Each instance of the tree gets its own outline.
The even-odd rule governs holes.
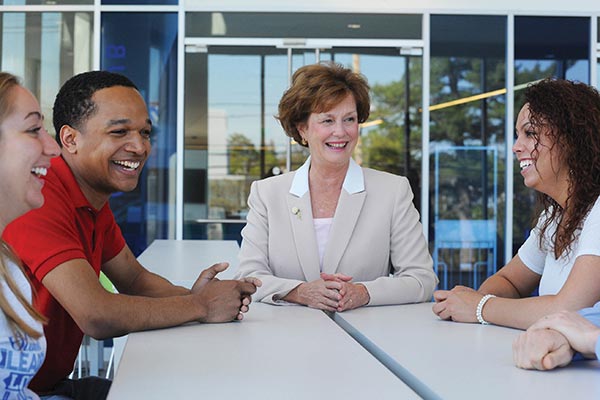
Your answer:
[[[256,176],[256,167],[259,166],[259,153],[251,140],[241,133],[233,133],[228,138],[227,143],[228,141],[229,174],[235,175]]]

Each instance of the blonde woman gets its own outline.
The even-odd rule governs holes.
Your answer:
[[[41,206],[44,201],[41,191],[44,183],[43,178],[50,164],[50,159],[60,154],[58,146],[42,126],[43,119],[38,102],[30,92],[20,85],[16,77],[0,71],[0,236],[9,222],[30,210]],[[28,389],[27,385],[43,362],[46,349],[42,326],[45,318],[31,306],[32,292],[29,282],[20,267],[20,262],[5,242],[0,240],[0,323],[0,398],[5,399],[36,399],[37,395]]]

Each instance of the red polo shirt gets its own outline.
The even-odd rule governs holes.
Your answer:
[[[10,244],[23,263],[37,295],[34,301],[34,306],[50,320],[44,329],[47,342],[47,352],[45,360],[40,370],[28,386],[36,392],[45,392],[50,390],[61,380],[67,377],[73,369],[75,360],[82,341],[83,333],[67,312],[41,283],[45,275],[64,262],[75,259],[86,259],[98,276],[102,264],[116,256],[125,247],[125,241],[107,203],[98,211],[90,205],[78,185],[69,167],[61,156],[52,160],[52,166],[48,171],[43,189],[45,200],[44,206],[24,215],[7,226],[3,235],[4,240]]]

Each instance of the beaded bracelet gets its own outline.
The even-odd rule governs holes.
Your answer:
[[[491,294],[486,294],[486,295],[482,297],[477,306],[476,311],[476,317],[479,323],[483,325],[487,325],[490,324],[486,321],[485,321],[482,315],[483,308],[486,302],[491,298],[496,297],[495,295]]]

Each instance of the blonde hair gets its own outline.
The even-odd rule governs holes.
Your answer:
[[[14,279],[9,272],[7,262],[13,262],[22,271],[21,264],[10,248],[7,243],[0,239],[0,280],[6,282],[6,285],[18,301],[33,319],[42,323],[46,323],[46,318],[34,308],[20,291]],[[16,334],[22,332],[34,338],[39,338],[42,334],[27,324],[23,319],[11,306],[3,290],[0,290],[0,308],[5,315],[12,329]]]
[[[12,89],[17,86],[21,86],[17,77],[9,73],[4,72],[0,72],[0,122],[3,121],[12,110]]]
[[[0,281],[4,281],[17,300],[34,320],[45,323],[47,319],[33,307],[19,289],[14,279],[11,275],[8,269],[8,262],[13,262],[23,272],[20,262],[6,242],[0,239]],[[39,338],[42,334],[27,324],[19,314],[11,307],[3,288],[0,291],[0,308],[6,317],[12,330],[18,337],[20,333],[24,333],[34,338]],[[0,124],[12,110],[12,89],[20,84],[18,80],[14,75],[4,72],[0,72]],[[0,128],[0,136],[3,134]]]

